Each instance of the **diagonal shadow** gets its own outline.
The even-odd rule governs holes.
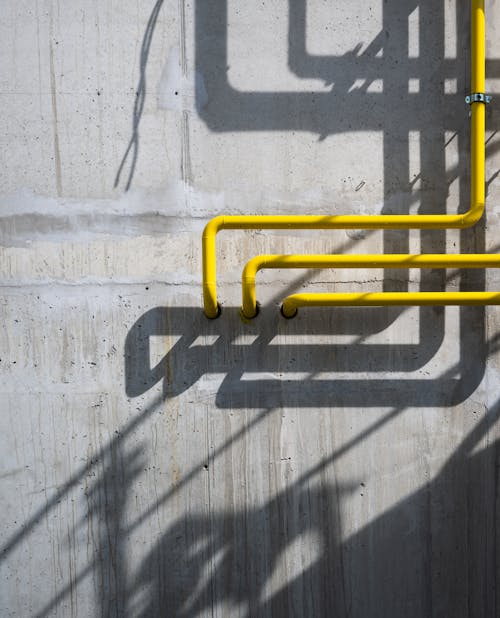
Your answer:
[[[351,617],[404,615],[410,618],[426,618],[431,615],[478,616],[496,615],[498,583],[495,579],[495,546],[484,532],[495,528],[496,516],[495,486],[499,443],[488,441],[487,436],[499,419],[500,407],[498,401],[480,419],[432,479],[352,534],[345,534],[346,503],[369,498],[382,482],[378,475],[339,482],[335,474],[326,479],[325,472],[352,448],[404,410],[393,409],[366,430],[320,460],[262,505],[249,504],[224,510],[215,508],[211,514],[192,512],[170,522],[162,537],[152,542],[136,570],[127,569],[125,544],[133,529],[157,510],[152,507],[139,522],[128,523],[124,516],[127,491],[143,465],[139,452],[115,443],[104,456],[102,472],[88,490],[89,517],[94,518],[96,544],[92,562],[75,577],[73,587],[95,571],[96,600],[104,615],[137,616],[170,616],[190,618],[204,614],[216,602],[239,608],[240,616],[305,616],[328,615]],[[68,585],[36,614],[40,618],[51,614],[72,589]]]
[[[479,421],[447,460],[434,478],[352,534],[345,534],[345,504],[371,496],[373,479],[353,479],[349,482],[337,480],[318,482],[318,478],[342,453],[335,453],[307,471],[262,505],[251,504],[226,510],[216,509],[211,514],[191,513],[172,521],[129,580],[127,595],[129,602],[140,590],[148,592],[132,615],[193,618],[211,611],[215,603],[220,603],[236,616],[313,616],[364,617],[407,616],[411,618],[427,618],[432,615],[455,616],[496,616],[498,583],[495,579],[495,543],[489,542],[483,531],[495,526],[495,495],[498,440],[480,450],[476,448],[498,420],[500,407],[497,402]]]

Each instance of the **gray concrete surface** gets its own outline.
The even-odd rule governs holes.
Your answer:
[[[404,0],[329,2],[321,0],[211,1],[3,0],[0,28],[0,72],[2,171],[0,181],[1,329],[0,334],[1,571],[0,616],[324,617],[489,618],[499,615],[498,418],[500,411],[500,317],[499,308],[383,308],[304,311],[292,322],[280,318],[277,305],[288,292],[302,290],[500,290],[500,272],[304,271],[259,273],[260,316],[248,325],[238,317],[241,268],[257,253],[499,251],[500,224],[499,102],[487,109],[487,217],[474,229],[462,232],[224,232],[218,241],[222,318],[210,322],[201,314],[200,233],[207,219],[219,213],[449,213],[468,208],[469,121],[463,99],[469,84],[469,3]],[[488,91],[500,92],[500,3],[486,0]]]

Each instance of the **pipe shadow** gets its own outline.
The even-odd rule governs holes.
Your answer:
[[[458,48],[459,58],[444,59],[444,11],[434,3],[409,0],[384,2],[382,30],[359,56],[359,47],[340,56],[311,56],[305,51],[306,0],[289,0],[288,52],[289,68],[300,78],[320,78],[327,84],[335,84],[330,92],[260,92],[242,91],[232,87],[227,75],[231,60],[228,55],[228,0],[215,0],[209,3],[197,0],[195,8],[196,68],[204,76],[208,97],[199,98],[198,112],[210,129],[215,132],[240,131],[308,131],[324,136],[342,132],[391,130],[399,126],[408,130],[419,130],[428,125],[438,129],[461,130],[464,123],[464,103],[460,94],[439,95],[443,105],[437,106],[437,114],[428,117],[431,110],[425,90],[415,93],[408,93],[408,78],[431,78],[428,87],[435,92],[445,78],[459,78],[465,72],[461,60],[465,49]],[[427,25],[420,30],[420,58],[408,58],[408,18],[418,5],[421,12],[421,22]],[[367,92],[367,86],[375,80],[383,80],[383,92]],[[500,61],[488,61],[489,76],[500,74]],[[364,89],[349,90],[358,78],[367,82]],[[458,30],[458,37],[469,33]]]
[[[164,398],[175,397],[193,386],[202,376],[210,374],[227,374],[216,394],[216,404],[223,408],[283,407],[392,406],[452,406],[464,401],[478,387],[484,373],[487,354],[484,327],[484,307],[460,307],[459,358],[436,379],[379,377],[376,373],[411,372],[420,369],[433,358],[442,341],[443,308],[431,308],[426,321],[419,320],[420,329],[426,324],[425,335],[418,344],[323,343],[319,344],[307,342],[311,335],[333,336],[352,328],[352,322],[368,315],[375,316],[384,324],[387,318],[383,311],[366,314],[363,310],[350,312],[344,309],[303,311],[293,320],[284,320],[274,308],[264,308],[256,319],[249,324],[243,323],[236,308],[226,309],[219,320],[207,320],[199,308],[188,307],[159,307],[148,311],[132,326],[125,343],[125,371],[127,396],[134,397],[141,395],[163,380]],[[150,361],[152,336],[178,339],[162,360],[152,367]],[[335,379],[330,376],[337,372],[344,374],[370,372],[374,376]],[[316,378],[315,374],[329,374],[328,379]],[[393,308],[385,308],[390,315]],[[300,379],[293,378],[298,372]]]

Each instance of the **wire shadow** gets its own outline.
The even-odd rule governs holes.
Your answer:
[[[149,17],[141,46],[140,59],[140,63],[139,67],[140,71],[139,81],[137,86],[132,118],[132,133],[127,147],[121,161],[116,174],[114,184],[114,189],[118,186],[122,172],[131,152],[132,156],[125,188],[125,192],[129,190],[133,179],[138,157],[140,136],[139,127],[143,112],[146,94],[146,71],[150,48],[159,13],[162,7],[164,0],[157,0]]]

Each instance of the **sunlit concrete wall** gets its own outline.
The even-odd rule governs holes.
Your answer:
[[[268,0],[256,3],[237,0],[71,0],[3,0],[0,24],[1,174],[0,488],[0,616],[158,616],[491,618],[499,614],[498,417],[500,413],[499,308],[391,308],[305,310],[292,322],[282,319],[277,306],[292,291],[500,290],[500,272],[386,271],[277,271],[258,274],[259,317],[243,324],[238,314],[243,263],[258,253],[498,252],[500,233],[500,117],[496,100],[487,112],[487,217],[466,232],[225,232],[219,236],[219,291],[224,313],[212,322],[201,313],[201,230],[208,219],[220,213],[453,213],[469,207],[469,120],[464,100],[470,78],[468,2],[419,0]],[[486,0],[488,92],[500,92],[500,5]]]

